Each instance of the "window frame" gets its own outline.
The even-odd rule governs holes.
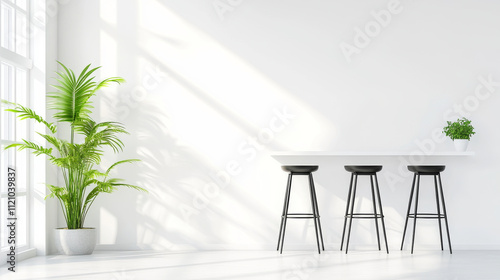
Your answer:
[[[25,91],[22,102],[25,106],[29,107],[33,104],[31,71],[33,67],[32,57],[33,53],[32,35],[29,30],[32,30],[33,20],[32,14],[34,1],[30,0],[25,0],[26,4],[26,11],[19,7],[16,0],[0,0],[1,8],[6,6],[14,11],[14,18],[12,21],[15,25],[10,27],[9,33],[14,30],[13,34],[11,33],[12,41],[9,45],[10,49],[0,45],[0,63],[8,66],[4,68],[11,67],[13,77],[10,81],[13,92],[13,98],[12,102],[19,102],[18,82],[17,77],[19,69],[25,72],[24,87]],[[11,166],[8,162],[11,161],[16,169],[16,176],[19,177],[20,174],[25,176],[25,187],[22,191],[22,186],[16,186],[16,217],[25,219],[24,228],[25,232],[21,234],[25,236],[24,244],[19,245],[19,240],[16,241],[16,251],[17,259],[20,260],[34,253],[33,244],[32,240],[33,226],[32,214],[33,210],[31,206],[33,187],[33,155],[28,151],[25,153],[20,154],[13,150],[12,151],[13,158],[8,161],[3,159],[8,151],[3,151],[3,147],[16,141],[18,137],[31,140],[33,137],[33,125],[30,121],[25,121],[24,125],[20,125],[13,114],[9,119],[9,124],[14,126],[8,129],[14,136],[10,135],[10,139],[6,138],[0,133],[0,142],[2,151],[1,155],[3,163],[0,168],[5,169]],[[10,245],[5,242],[5,240],[1,240],[6,246],[0,248],[0,262],[5,263],[6,257],[4,253],[8,251]],[[25,56],[17,52],[18,41],[22,36],[24,41]],[[26,21],[22,30],[18,28],[19,21],[16,18],[18,14],[23,15]],[[20,158],[24,156],[24,168],[23,172],[19,172],[17,164]],[[19,207],[18,198],[24,196],[25,204],[22,210],[17,207]],[[7,198],[7,193],[0,188],[0,198]],[[7,182],[5,176],[0,176],[0,184],[5,185]],[[3,231],[7,221],[0,221]],[[18,217],[19,213],[25,213],[25,217]],[[22,235],[18,232],[16,233],[17,240]],[[0,115],[0,121],[4,126],[4,120]],[[0,26],[0,33],[6,31]],[[6,230],[2,238],[7,237]],[[0,13],[0,23],[3,23],[2,18]],[[18,131],[18,127],[25,131]],[[20,226],[19,223],[16,228],[19,230]],[[1,169],[0,175],[4,173]],[[1,209],[2,212],[8,209]],[[17,177],[15,182],[19,182]],[[0,207],[6,207],[6,204]]]

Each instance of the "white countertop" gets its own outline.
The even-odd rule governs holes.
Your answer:
[[[391,151],[381,152],[359,151],[274,151],[270,152],[271,156],[427,156],[432,157],[441,156],[472,156],[476,153],[471,151],[461,152],[451,151],[441,152],[425,153],[422,151],[415,150],[417,151]]]

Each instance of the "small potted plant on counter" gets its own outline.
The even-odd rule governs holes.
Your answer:
[[[455,122],[447,121],[447,126],[443,128],[443,133],[454,141],[454,143],[456,150],[462,152],[466,151],[471,135],[475,134],[474,129],[475,128],[471,125],[471,121],[464,117],[462,119],[458,119]]]

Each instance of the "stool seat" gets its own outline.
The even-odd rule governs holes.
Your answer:
[[[441,172],[445,170],[445,166],[443,165],[409,165],[408,168],[409,171],[417,173],[436,173]]]
[[[344,167],[346,171],[356,173],[373,173],[378,172],[382,170],[382,166],[378,165],[346,165]]]
[[[284,165],[286,166],[282,166],[282,170],[287,172],[300,173],[310,173],[318,170],[319,166],[315,165]]]

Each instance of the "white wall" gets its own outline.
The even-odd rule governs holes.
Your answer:
[[[286,177],[270,154],[272,150],[403,151],[448,151],[453,149],[451,141],[436,136],[448,120],[464,115],[472,120],[477,132],[469,146],[476,156],[453,158],[437,158],[426,162],[447,164],[448,168],[443,175],[453,243],[456,249],[500,248],[497,199],[500,195],[498,174],[500,149],[496,143],[500,133],[495,124],[500,103],[500,40],[498,36],[500,3],[493,1],[277,1],[230,1],[226,0],[200,1],[164,0],[120,1],[72,0],[59,7],[58,59],[76,70],[90,63],[103,66],[99,77],[123,76],[127,84],[106,89],[96,101],[96,119],[122,121],[132,134],[125,138],[125,153],[108,157],[103,166],[117,159],[140,158],[143,163],[122,168],[116,175],[150,190],[149,196],[125,189],[99,198],[86,225],[99,227],[101,249],[236,249],[245,248],[274,249],[277,237]],[[362,158],[310,159],[306,162],[321,164],[316,179],[325,237],[329,248],[338,248],[349,175],[341,167],[347,163],[382,163],[385,167],[380,179],[391,249],[399,247],[411,177],[400,171],[404,158]],[[287,243],[309,248],[313,243],[312,223],[296,221],[289,227]],[[437,225],[423,221],[419,227],[418,244],[437,248]],[[354,231],[353,246],[373,246],[372,224],[361,224]]]

